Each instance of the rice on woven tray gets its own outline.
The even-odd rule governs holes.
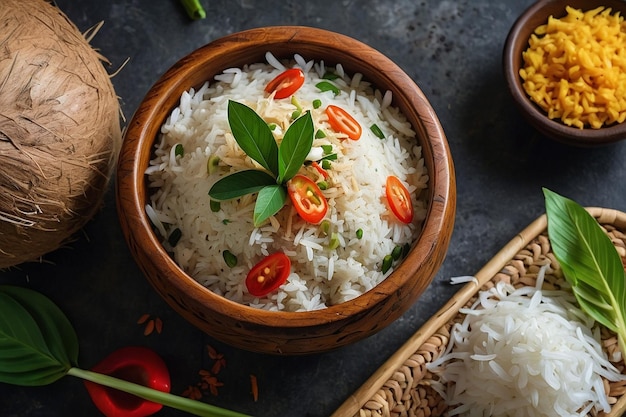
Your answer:
[[[297,54],[293,61],[278,61],[269,53],[265,56],[270,64],[260,63],[226,70],[198,89],[183,93],[180,102],[163,125],[155,145],[154,158],[146,172],[152,193],[146,211],[161,236],[164,246],[185,272],[214,292],[235,301],[255,307],[273,310],[302,311],[318,309],[352,299],[374,287],[393,271],[381,272],[381,261],[397,246],[410,245],[417,237],[426,214],[426,193],[428,174],[412,127],[398,109],[391,105],[391,93],[376,91],[357,74],[349,78],[341,66],[326,68],[323,62],[306,61]],[[323,191],[330,207],[325,218],[330,221],[331,231],[336,232],[340,243],[336,249],[328,249],[328,237],[318,225],[309,224],[298,216],[290,201],[274,216],[258,228],[253,226],[253,211],[256,193],[222,203],[218,212],[211,212],[209,189],[220,178],[233,172],[259,167],[239,147],[230,131],[227,114],[228,101],[233,100],[253,108],[265,121],[280,126],[273,132],[278,142],[288,126],[296,106],[288,99],[277,100],[263,92],[266,84],[285,69],[295,66],[302,68],[306,81],[294,95],[304,110],[310,110],[316,128],[326,132],[326,138],[314,139],[313,148],[330,144],[338,155],[329,170],[328,189]],[[250,295],[244,282],[249,269],[266,256],[280,250],[291,259],[291,272],[286,282],[277,290],[261,298]],[[390,174],[401,179],[411,193],[414,217],[410,224],[400,223],[389,210],[385,196],[385,181]],[[323,110],[330,103],[346,109],[363,127],[362,137],[356,141],[343,139],[331,130]],[[326,72],[334,72],[339,77],[332,81],[342,91],[336,96],[331,92],[321,92],[315,86]],[[210,155],[219,155],[221,169],[210,175],[206,168]],[[321,174],[304,165],[299,172],[318,182]],[[235,267],[228,267],[222,255],[226,249],[238,258]],[[175,246],[170,245],[166,237],[177,228],[183,233]],[[369,130],[375,123],[386,136],[381,140]],[[316,98],[324,104],[316,110],[312,104]],[[175,151],[179,143],[185,151],[182,156]],[[357,236],[356,229],[364,231],[361,240]]]

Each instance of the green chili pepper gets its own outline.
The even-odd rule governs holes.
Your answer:
[[[317,183],[317,184],[321,191],[322,190],[327,190],[328,188],[328,182],[326,181],[321,181]]]
[[[317,109],[322,106],[322,101],[319,99],[314,99],[312,103],[314,109]]]

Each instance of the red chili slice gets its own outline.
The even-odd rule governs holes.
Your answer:
[[[411,223],[414,213],[411,198],[408,190],[398,178],[392,175],[387,178],[386,183],[386,196],[390,207],[395,216],[402,222],[407,224]]]
[[[361,125],[346,111],[342,108],[334,105],[329,105],[324,112],[327,114],[329,123],[332,129],[338,132],[346,134],[351,140],[357,140],[361,137],[362,131]]]
[[[307,177],[299,174],[293,177],[287,184],[287,190],[290,198],[298,214],[306,221],[313,224],[319,223],[324,217],[328,209],[328,203],[317,184]]]
[[[290,259],[283,252],[277,252],[266,257],[254,266],[249,272],[246,278],[246,286],[250,294],[259,297],[266,295],[280,287],[287,279],[290,273],[291,265]]]
[[[264,90],[269,94],[275,92],[274,99],[281,99],[286,98],[292,95],[303,85],[305,78],[303,71],[298,68],[290,68],[281,73],[268,83]]]
[[[313,161],[311,165],[315,168],[318,173],[323,176],[324,179],[328,179],[329,177],[329,175],[327,171],[321,167],[319,163],[315,161]]]

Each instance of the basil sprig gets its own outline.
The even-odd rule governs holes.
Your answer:
[[[626,341],[626,273],[620,257],[614,245],[595,219],[579,204],[544,188],[544,192],[548,225],[548,234],[555,257],[559,262],[566,279],[571,285],[576,298],[582,309],[592,318],[617,334],[621,351],[625,353]]]
[[[252,169],[236,172],[220,179],[209,189],[209,194],[212,199],[220,201],[237,198],[252,193],[258,193],[253,214],[253,221],[255,226],[259,226],[267,219],[278,212],[284,205],[288,196],[285,185],[299,171],[312,147],[314,132],[314,128],[311,114],[307,112],[292,123],[286,131],[280,144],[278,146],[269,126],[254,110],[243,104],[231,100],[228,104],[228,120],[233,136],[243,151],[251,158],[259,163],[266,171]]]
[[[8,285],[0,285],[0,382],[23,386],[40,386],[53,383],[67,374],[112,388],[198,416],[215,417],[241,417],[245,415],[204,403],[157,390],[107,375],[81,369],[77,366],[79,347],[77,335],[70,322],[61,310],[48,298],[36,291],[21,287]]]

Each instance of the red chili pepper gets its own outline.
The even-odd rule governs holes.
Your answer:
[[[321,167],[319,163],[315,161],[313,161],[311,165],[316,169],[319,174],[323,176],[324,179],[328,179],[329,177],[329,175],[327,171]]]
[[[333,130],[337,132],[346,134],[351,140],[358,140],[362,133],[361,125],[346,111],[342,108],[334,105],[328,105],[325,111],[328,117],[328,121]]]
[[[298,214],[306,221],[313,224],[319,223],[324,217],[328,209],[328,203],[317,184],[307,177],[299,174],[293,177],[287,184],[287,190],[290,198]]]
[[[166,365],[160,356],[150,349],[141,347],[125,347],[115,351],[91,369],[96,372],[139,384],[164,392],[170,392],[170,376]],[[145,400],[134,395],[88,381],[84,381],[85,385],[96,407],[107,417],[146,417],[159,411],[164,406],[160,404]]]
[[[274,99],[280,99],[286,98],[294,94],[304,83],[305,77],[303,71],[298,68],[292,68],[286,70],[277,76],[267,84],[264,91],[270,94],[275,91]]]
[[[251,294],[255,296],[263,296],[275,290],[286,281],[290,273],[291,265],[290,259],[283,252],[277,252],[264,258],[251,269],[246,278],[246,286]]]
[[[390,207],[395,216],[402,222],[407,224],[411,222],[414,216],[412,203],[409,192],[402,182],[396,176],[390,175],[386,181],[386,196]]]

